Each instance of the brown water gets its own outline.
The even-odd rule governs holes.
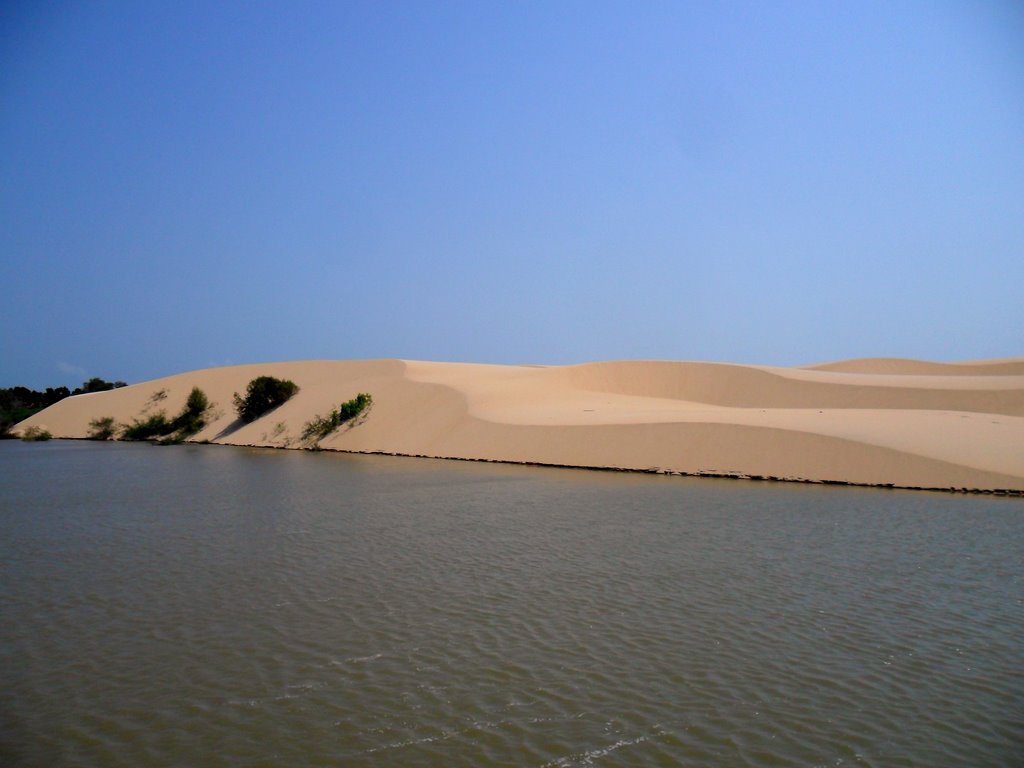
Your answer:
[[[658,477],[421,460],[191,446],[169,447],[55,441],[41,444],[0,443],[0,764],[6,766],[309,766],[450,765],[1008,766],[1024,764],[1024,502],[923,493]]]

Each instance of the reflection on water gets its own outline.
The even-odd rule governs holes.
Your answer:
[[[4,765],[680,765],[1016,765],[1024,753],[1023,592],[1024,505],[1018,500],[860,489],[689,479],[406,459],[191,446],[103,445],[54,441],[42,444],[0,443],[0,762]]]

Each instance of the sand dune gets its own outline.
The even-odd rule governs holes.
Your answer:
[[[115,390],[65,399],[19,425],[46,427],[55,437],[86,438],[91,419],[110,416],[124,423],[157,411],[178,412],[193,385],[201,387],[215,404],[211,423],[192,439],[227,444],[300,448],[303,424],[364,390],[375,400],[369,414],[322,440],[324,449],[439,457],[907,487],[1024,493],[1024,358],[953,364],[891,359],[866,359],[795,368],[687,362],[623,361],[558,367],[457,364],[398,360],[293,362],[236,366],[184,373]],[[263,374],[293,379],[302,389],[292,400],[249,425],[236,422],[230,398],[254,377]]]
[[[1024,358],[1016,358],[948,363],[941,363],[899,358],[862,358],[808,366],[804,368],[811,370],[876,374],[936,375],[940,376],[959,375],[1024,375]]]

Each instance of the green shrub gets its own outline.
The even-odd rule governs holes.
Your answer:
[[[172,419],[168,419],[165,412],[161,410],[143,419],[135,419],[132,424],[125,427],[122,433],[122,440],[153,440],[159,438],[162,444],[173,444],[180,443],[206,426],[206,414],[210,406],[208,398],[200,388],[193,387],[180,413]]]
[[[114,438],[117,428],[114,417],[102,417],[90,421],[90,430],[88,435],[88,439],[95,440],[108,440]]]
[[[186,401],[185,409],[191,413],[202,414],[209,406],[209,400],[203,391],[197,387],[193,387]]]
[[[372,395],[365,393],[359,393],[355,398],[342,404],[326,416],[317,416],[305,424],[302,435],[302,441],[318,441],[324,438],[344,423],[350,421],[356,417],[372,404]]]
[[[355,398],[342,404],[337,411],[339,425],[354,418],[372,403],[372,396],[366,393],[359,393]]]
[[[333,419],[334,412],[333,411],[325,417],[318,415],[304,425],[303,431],[301,437],[301,441],[319,440],[325,437],[337,427]]]
[[[269,376],[260,376],[249,382],[244,398],[235,392],[233,400],[234,406],[239,417],[243,422],[251,422],[290,399],[295,393],[299,391],[299,387],[292,381],[279,379]]]
[[[173,430],[183,439],[200,431],[206,424],[205,415],[207,410],[210,406],[208,398],[200,388],[193,387],[181,412],[171,423]]]
[[[168,435],[175,431],[173,423],[168,420],[164,411],[160,411],[142,420],[138,419],[133,420],[132,424],[125,426],[121,435],[122,439],[131,441],[136,440],[147,440]]]
[[[48,431],[39,427],[33,426],[25,429],[25,430],[22,434],[22,440],[27,441],[46,441],[52,439],[52,434]]]

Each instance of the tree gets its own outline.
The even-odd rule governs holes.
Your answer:
[[[300,389],[294,382],[269,376],[260,376],[250,381],[247,388],[246,394],[243,398],[236,392],[233,399],[235,409],[240,419],[244,422],[251,422],[290,399]]]
[[[180,433],[183,438],[194,434],[202,429],[206,424],[205,415],[209,405],[209,400],[203,391],[197,387],[193,387],[181,412],[172,423],[174,430]]]
[[[75,395],[106,391],[127,386],[126,382],[121,381],[109,382],[97,377],[93,377],[83,383],[82,387],[78,387],[70,394]]]
[[[92,378],[72,392],[66,386],[50,387],[42,392],[19,386],[0,389],[0,438],[11,438],[9,428],[43,409],[73,394],[102,391],[128,386],[124,381],[108,382],[99,378]]]

